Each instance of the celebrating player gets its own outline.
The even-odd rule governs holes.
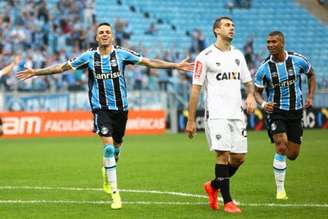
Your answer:
[[[104,189],[107,193],[111,193],[113,201],[111,205],[111,209],[120,209],[122,205],[120,196],[117,187],[116,164],[116,160],[119,153],[125,131],[128,114],[128,107],[126,87],[124,75],[125,64],[139,64],[154,68],[174,68],[184,71],[191,71],[194,64],[188,63],[186,59],[179,63],[173,63],[155,59],[149,59],[141,56],[134,51],[112,46],[113,37],[112,28],[109,23],[100,23],[97,28],[96,39],[98,46],[97,50],[90,50],[85,52],[75,59],[64,63],[41,69],[27,69],[17,74],[18,79],[24,80],[36,76],[55,74],[74,69],[80,69],[87,68],[89,72],[89,96],[90,104],[94,117],[94,125],[95,131],[100,137],[104,146],[103,150],[104,172]]]
[[[215,179],[204,184],[204,188],[208,195],[210,206],[213,210],[218,210],[218,191],[221,192],[224,202],[224,211],[230,213],[238,213],[242,211],[233,203],[230,193],[230,179],[235,173],[240,165],[244,162],[247,151],[247,140],[246,125],[243,111],[241,93],[241,82],[243,82],[247,90],[246,109],[248,113],[253,112],[255,107],[254,90],[250,73],[247,67],[245,59],[242,53],[231,45],[234,34],[234,24],[231,18],[227,17],[221,17],[215,20],[213,27],[213,31],[217,41],[212,45],[201,52],[196,58],[193,76],[193,83],[189,105],[189,115],[186,127],[186,132],[191,139],[196,132],[195,115],[200,92],[203,85],[205,85],[205,130],[210,150],[216,152]]]
[[[305,107],[311,107],[316,85],[316,81],[313,69],[308,61],[304,56],[297,53],[285,51],[284,44],[284,36],[282,32],[278,31],[272,31],[267,38],[267,48],[270,54],[257,71],[255,78],[255,97],[258,104],[263,108],[266,113],[268,132],[271,141],[275,143],[276,151],[273,162],[274,175],[277,189],[276,198],[284,200],[288,198],[284,186],[286,170],[286,157],[291,160],[295,160],[298,156],[300,149],[303,131],[302,123],[303,111],[303,99],[301,87],[301,74],[303,73],[307,76],[309,88]],[[262,95],[264,87],[266,91],[267,100],[265,102]]]

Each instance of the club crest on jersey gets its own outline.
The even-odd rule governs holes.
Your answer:
[[[216,65],[219,67],[221,64],[222,63],[216,62]]]
[[[222,136],[219,134],[217,134],[216,137],[217,140],[220,140]]]
[[[235,63],[239,66],[240,64],[240,60],[239,59],[235,59]]]
[[[277,127],[276,123],[273,122],[271,125],[271,130],[274,131],[278,128]]]

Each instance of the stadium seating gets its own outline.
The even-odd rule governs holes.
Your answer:
[[[226,1],[218,1],[212,0],[201,2],[196,0],[184,1],[167,0],[165,1],[157,1],[123,0],[121,5],[117,4],[117,0],[97,0],[96,8],[98,21],[108,21],[113,23],[116,17],[118,17],[128,20],[134,32],[131,39],[131,43],[137,44],[141,41],[147,47],[154,49],[161,43],[166,47],[171,47],[175,46],[182,51],[189,48],[191,43],[190,36],[185,35],[187,31],[191,31],[195,28],[200,28],[204,33],[207,40],[207,44],[213,43],[212,24],[216,17],[224,15],[232,16],[236,25],[236,37],[234,43],[238,48],[242,48],[247,39],[251,34],[254,38],[254,50],[259,53],[265,49],[265,42],[267,34],[273,30],[279,30],[284,32],[286,36],[286,47],[291,50],[299,52],[310,58],[311,62],[315,68],[317,73],[322,75],[328,72],[328,67],[325,62],[328,58],[328,27],[311,15],[295,1],[276,0],[274,1],[253,0],[250,9],[242,9],[234,8],[232,12],[225,8]],[[159,31],[157,35],[153,36],[144,35],[144,32],[151,22],[157,21],[159,19],[163,20],[163,24],[158,24]],[[130,11],[130,6],[134,6],[135,12]],[[145,12],[149,13],[149,19],[144,16]],[[172,30],[172,25],[176,26],[176,31]]]

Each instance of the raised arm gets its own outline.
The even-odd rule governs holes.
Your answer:
[[[19,55],[15,57],[14,61],[5,67],[1,70],[2,73],[0,75],[1,76],[8,74],[11,72],[12,72],[13,68],[19,63],[21,56]]]
[[[249,82],[244,83],[246,89],[247,97],[245,102],[246,106],[246,109],[247,113],[251,113],[254,112],[255,108],[254,90],[254,86],[252,82],[253,81],[249,81]]]
[[[315,92],[316,86],[316,78],[313,70],[312,68],[308,74],[307,73],[308,81],[308,92],[306,101],[305,106],[307,108],[312,107],[313,103],[313,97]]]
[[[195,121],[196,113],[197,106],[201,90],[202,85],[193,85],[192,88],[189,102],[188,119],[185,131],[189,138],[193,138],[196,132],[196,125]]]
[[[158,59],[151,59],[143,57],[140,63],[141,64],[151,68],[160,68],[165,69],[170,68],[177,69],[179,70],[188,72],[193,70],[193,65],[195,64],[187,62],[189,58],[190,57],[188,57],[179,63],[177,63],[169,62]]]
[[[49,67],[38,69],[26,68],[26,69],[17,73],[16,77],[20,80],[25,80],[35,76],[44,76],[48,75],[61,73],[72,69],[71,65],[67,62],[66,63],[58,64]]]

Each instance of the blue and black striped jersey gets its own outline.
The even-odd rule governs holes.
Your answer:
[[[297,53],[291,52],[286,52],[286,58],[284,62],[274,62],[270,56],[264,61],[257,71],[255,77],[255,86],[266,89],[267,101],[276,103],[276,107],[282,110],[298,110],[303,108],[303,102],[301,82],[301,73],[308,74],[311,70],[311,65],[306,58],[302,55]]]
[[[89,100],[92,111],[100,109],[128,111],[127,91],[124,73],[125,65],[130,64],[136,64],[140,62],[142,58],[138,53],[130,50],[118,47],[114,47],[111,53],[107,55],[100,55],[99,50],[90,50],[85,52],[76,58],[70,61],[69,62],[73,69],[82,69],[87,68],[89,73],[88,74]]]

